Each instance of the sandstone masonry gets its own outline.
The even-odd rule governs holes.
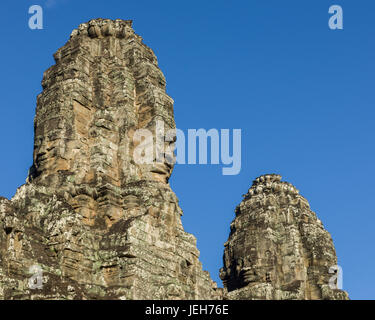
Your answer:
[[[278,175],[268,175],[258,178],[236,211],[236,217],[231,226],[231,235],[225,247],[224,267],[221,271],[225,289],[218,289],[207,272],[202,270],[194,236],[185,232],[180,219],[182,214],[177,198],[167,183],[174,167],[167,162],[152,164],[137,164],[131,156],[137,145],[133,138],[134,132],[143,128],[153,131],[157,120],[163,121],[167,130],[175,128],[172,99],[165,92],[166,81],[153,52],[133,30],[131,21],[96,19],[81,25],[71,33],[70,40],[54,54],[56,64],[45,72],[42,83],[43,91],[38,97],[35,120],[34,160],[25,184],[19,188],[11,200],[0,198],[0,298],[7,299],[346,299],[346,293],[327,288],[328,267],[337,263],[331,238],[306,202],[291,185],[281,181]],[[42,289],[30,289],[30,268],[36,265],[43,269]]]

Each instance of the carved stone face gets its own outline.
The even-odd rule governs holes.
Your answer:
[[[172,153],[173,148],[171,148],[171,144],[173,144],[173,142],[165,142],[163,146],[164,150],[163,149],[164,152],[160,155],[158,160],[156,159],[154,160],[154,164],[151,165],[150,170],[152,172],[154,179],[162,182],[166,182],[168,181],[173,169],[175,160],[175,156],[173,152]]]
[[[50,173],[55,173],[64,170],[70,170],[69,155],[71,147],[71,143],[69,143],[71,136],[71,129],[64,119],[49,119],[42,126],[42,130],[44,131],[44,135],[35,139],[34,150],[34,166],[38,174],[43,173],[47,174]]]
[[[153,162],[144,164],[136,162],[133,156],[136,143],[132,139],[137,129],[147,129],[151,131],[155,143],[155,131],[156,113],[165,125],[164,132],[173,127],[173,101],[165,92],[163,76],[147,50],[143,51],[136,47],[126,51],[131,57],[131,61],[123,61],[122,65],[117,58],[123,48],[114,42],[103,39],[101,49],[109,55],[102,56],[100,50],[83,51],[81,55],[75,55],[75,61],[64,61],[60,59],[53,72],[46,72],[45,90],[38,104],[39,108],[36,129],[33,174],[47,176],[63,171],[73,172],[75,184],[101,182],[119,186],[130,181],[149,180],[167,183],[173,169],[175,156],[169,147],[175,141],[165,142],[161,151],[162,157],[154,156]],[[97,38],[91,42],[96,49],[97,44],[103,37],[116,36],[114,28],[134,32],[129,24],[119,20],[114,21],[98,19],[79,25],[79,32],[89,32],[90,37]],[[99,67],[90,64],[98,54],[102,60],[109,60],[102,64],[100,72],[91,75],[93,78],[91,82],[83,82],[77,75],[86,75],[88,71]],[[63,82],[57,90],[49,85],[55,82],[56,74],[71,81]],[[75,93],[72,101],[67,99],[63,94],[69,90]],[[74,41],[67,44],[65,51],[76,50]],[[47,109],[58,115],[53,119],[48,119]],[[63,109],[69,110],[67,118],[61,117]],[[158,75],[161,80],[154,80],[149,84],[149,74],[153,80]],[[81,58],[88,54],[92,55],[91,60]],[[63,106],[57,105],[62,100]],[[92,41],[83,37],[84,41]]]
[[[158,120],[155,124],[149,125],[144,133],[136,132],[142,135],[148,135],[145,139],[142,137],[140,142],[139,135],[137,139],[132,137],[134,144],[133,158],[143,177],[148,180],[149,179],[166,183],[171,175],[175,161],[174,149],[175,135],[175,130],[169,130],[164,121]]]
[[[103,20],[101,29],[103,34],[103,35],[108,36],[112,36],[114,34],[114,30],[112,21],[108,19],[104,19],[106,20]]]

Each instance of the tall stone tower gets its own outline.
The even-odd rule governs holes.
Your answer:
[[[328,287],[329,267],[336,264],[336,257],[331,238],[304,199],[292,185],[280,181],[280,175],[266,175],[257,179],[236,211],[236,217],[231,226],[231,235],[225,247],[224,264],[221,274],[225,288],[220,290],[202,268],[194,236],[185,232],[181,223],[182,212],[168,182],[173,169],[172,139],[164,139],[162,132],[158,131],[158,123],[162,123],[164,132],[175,130],[173,101],[165,92],[166,81],[153,52],[133,30],[131,21],[96,19],[81,25],[71,33],[70,40],[54,54],[56,64],[45,72],[42,83],[43,89],[37,100],[33,164],[25,184],[19,188],[11,200],[0,198],[0,299],[346,299],[347,293]],[[135,151],[142,142],[136,135],[141,129],[153,133],[151,146],[159,146],[156,141],[162,141],[163,148],[155,148],[152,161],[143,163],[134,160]]]
[[[322,223],[310,209],[308,201],[300,195],[298,190],[291,184],[281,181],[281,175],[267,174],[256,179],[241,203],[235,210],[236,216],[231,225],[231,230],[229,238],[225,244],[224,259],[224,266],[220,271],[220,276],[225,286],[227,299],[310,299],[348,299],[347,292],[333,288],[338,285],[335,280],[338,275],[336,254],[330,234],[324,228]]]
[[[137,164],[132,156],[139,141],[133,137],[137,129],[147,129],[154,133],[156,121],[163,122],[166,130],[175,128],[172,99],[165,92],[166,82],[153,51],[142,42],[142,38],[134,33],[131,21],[96,19],[82,25],[72,32],[70,40],[54,54],[56,64],[46,71],[42,82],[43,92],[38,96],[35,123],[34,161],[26,184],[20,187],[12,200],[0,199],[0,298],[79,299],[211,299],[216,296],[215,285],[207,272],[202,271],[195,238],[183,230],[180,217],[182,212],[168,182],[173,166],[167,158],[154,164]],[[34,274],[36,267],[42,269],[43,283],[31,290],[29,280],[38,283],[38,274]]]

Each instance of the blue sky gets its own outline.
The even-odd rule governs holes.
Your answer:
[[[33,139],[33,118],[43,72],[54,63],[52,54],[68,40],[71,31],[81,23],[97,17],[131,19],[135,30],[154,51],[167,80],[167,92],[175,101],[175,116],[178,129],[242,128],[242,170],[238,176],[222,176],[220,165],[177,165],[170,181],[184,211],[183,222],[185,229],[197,237],[203,265],[219,283],[218,270],[222,265],[223,244],[227,239],[235,208],[249,188],[253,179],[264,173],[278,173],[300,190],[332,236],[344,274],[344,287],[353,299],[375,299],[374,210],[375,175],[374,171],[375,61],[374,20],[375,2],[370,0],[354,1],[343,0],[195,1],[122,1],[25,0],[5,2],[1,6],[0,33],[2,41],[1,60],[1,102],[0,133],[2,144],[0,195],[10,198],[24,181],[32,161]],[[336,3],[344,9],[344,30],[331,31],[328,27],[328,8]],[[44,9],[44,30],[28,29],[28,7],[39,3]]]

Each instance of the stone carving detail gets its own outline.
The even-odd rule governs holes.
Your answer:
[[[95,19],[83,24],[79,25],[78,29],[74,29],[71,34],[71,38],[79,35],[82,36],[88,36],[92,38],[99,38],[104,37],[113,36],[120,39],[133,37],[142,38],[135,34],[132,28],[132,20],[124,20],[118,19],[114,20],[106,19]]]
[[[133,31],[131,21],[97,19],[81,25],[72,32],[70,40],[54,54],[56,64],[45,72],[42,83],[43,91],[38,97],[35,121],[34,159],[26,184],[20,187],[12,200],[0,199],[0,298],[13,299],[217,299],[220,291],[201,266],[195,238],[183,230],[180,218],[182,214],[177,198],[168,183],[173,167],[166,161],[154,165],[134,163],[133,154],[136,145],[132,136],[137,129],[154,130],[156,121],[164,121],[166,131],[174,128],[173,101],[165,92],[166,81],[154,54]],[[44,280],[42,288],[33,290],[28,287],[29,267],[36,265],[42,268]]]
[[[175,129],[172,99],[165,93],[166,82],[155,55],[132,30],[132,21],[101,19],[95,19],[81,25],[73,31],[69,41],[54,54],[56,64],[45,71],[42,82],[43,91],[37,98],[33,162],[25,184],[21,186],[11,200],[0,198],[0,299],[289,299],[326,299],[347,298],[346,293],[327,288],[327,268],[337,263],[331,238],[296,188],[285,182],[277,175],[265,175],[255,180],[244,200],[236,210],[236,217],[231,226],[231,235],[225,247],[224,268],[219,272],[225,287],[219,290],[200,263],[195,237],[185,232],[181,223],[182,212],[178,204],[178,199],[167,183],[174,167],[166,160],[173,158],[174,154],[165,154],[165,161],[154,164],[137,164],[132,156],[139,142],[133,137],[137,129],[147,129],[154,132],[158,121],[163,121],[165,132]],[[33,269],[41,270],[37,286],[29,286]]]
[[[231,225],[231,232],[228,240],[225,244],[224,257],[224,267],[219,271],[225,287],[225,295],[227,299],[348,299],[347,293],[341,290],[334,290],[329,287],[329,279],[333,276],[329,272],[329,267],[337,265],[337,258],[331,237],[313,211],[311,211],[307,200],[301,196],[296,188],[289,183],[281,181],[281,175],[267,174],[256,179],[241,203],[235,210],[236,216]]]

